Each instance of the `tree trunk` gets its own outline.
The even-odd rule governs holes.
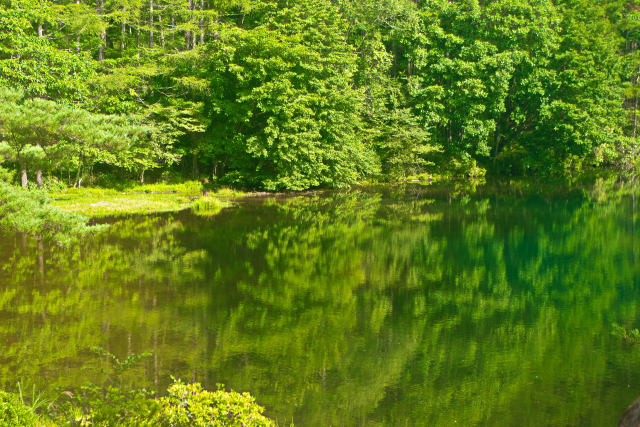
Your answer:
[[[635,86],[635,95],[633,115],[633,137],[635,140],[637,133],[637,119],[638,97],[638,85],[640,81],[640,67],[636,76]],[[637,41],[633,41],[631,49],[634,54],[637,48]]]
[[[43,181],[42,174],[42,170],[39,169],[37,172],[36,179],[36,183],[38,188],[43,188]]]
[[[76,177],[76,179],[73,187],[80,188],[81,182],[81,175],[82,165],[81,163],[78,167]]]
[[[160,29],[161,48],[165,48],[165,36],[163,27],[162,22],[162,17],[159,13],[158,20],[158,22]]]
[[[81,39],[79,34],[78,33],[76,40],[76,53],[79,53],[80,51],[80,41]],[[76,4],[78,5],[80,4],[80,0],[76,0]]]
[[[25,169],[24,165],[21,171],[21,184],[23,188],[27,188],[28,186],[28,177],[26,167]]]
[[[153,4],[153,0],[149,0],[149,29],[150,27],[149,34],[149,47],[152,48],[154,47],[154,25]]]
[[[144,184],[145,176],[145,170],[143,170],[141,171],[140,180],[140,184]]]
[[[98,48],[98,61],[103,61],[104,59],[104,52],[106,41],[106,32],[103,31],[100,35],[101,43]]]
[[[192,38],[191,31],[186,29],[185,34],[185,49],[188,50],[192,47],[191,42]],[[188,0],[188,10],[191,11],[192,9],[192,0]]]
[[[124,51],[125,47],[126,27],[126,23],[124,22],[122,22],[121,27],[121,39],[120,50],[123,51]]]
[[[106,29],[100,32],[100,39],[101,41],[99,46],[98,47],[98,61],[103,61],[104,59],[104,51],[106,43]],[[98,5],[98,11],[99,15],[102,15],[104,10],[104,0],[99,0]]]
[[[195,26],[196,20],[194,11],[198,10],[197,9],[197,4],[196,0],[190,0],[192,13],[194,26]],[[192,31],[192,49],[196,47],[197,34],[196,30]]]
[[[43,37],[43,28],[41,20],[38,20],[37,27],[37,33],[39,38]]]
[[[194,177],[197,178],[198,178],[199,174],[199,169],[198,158],[196,154],[194,152],[193,157],[193,169]]]
[[[170,17],[171,21],[171,33],[172,41],[175,41],[175,17],[172,13]]]
[[[204,17],[203,13],[204,9],[204,0],[200,0],[200,8],[201,16],[199,21],[200,33],[200,44],[204,44],[205,32]]]

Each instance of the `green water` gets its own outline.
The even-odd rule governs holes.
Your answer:
[[[65,249],[45,246],[19,235],[3,235],[0,246],[0,386],[11,389],[19,380],[45,390],[62,391],[99,379],[101,363],[88,349],[99,345],[122,358],[130,353],[153,352],[128,374],[137,385],[163,390],[172,375],[214,388],[217,382],[253,394],[282,425],[310,426],[343,425],[554,425],[613,426],[628,404],[640,396],[640,350],[611,335],[612,324],[640,327],[640,207],[630,192],[613,194],[610,190],[538,191],[530,189],[437,190],[409,187],[248,200],[209,219],[186,214],[131,218],[114,221],[109,231]]]

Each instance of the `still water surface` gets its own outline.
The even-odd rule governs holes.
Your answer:
[[[635,198],[599,189],[522,192],[513,188],[494,190],[433,190],[416,187],[390,187],[363,191],[248,200],[209,219],[185,214],[116,219],[108,231],[67,248],[46,247],[14,235],[3,235],[0,241],[0,387],[13,388],[18,380],[49,390],[68,390],[99,378],[100,361],[88,349],[98,345],[123,358],[132,353],[153,353],[130,373],[137,385],[164,390],[172,375],[213,388],[218,383],[253,394],[282,425],[310,426],[391,425],[558,425],[613,426],[628,404],[640,396],[640,347],[628,346],[611,334],[612,324],[640,327],[640,223]]]

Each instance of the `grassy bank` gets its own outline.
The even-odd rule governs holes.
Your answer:
[[[96,188],[71,188],[51,193],[52,204],[64,211],[79,213],[94,218],[98,218],[136,214],[143,214],[175,212],[189,209],[193,209],[195,213],[203,215],[211,215],[226,207],[231,206],[231,201],[247,194],[234,190],[222,189],[206,191],[200,182],[191,181],[179,184],[160,184],[136,186],[120,190]]]

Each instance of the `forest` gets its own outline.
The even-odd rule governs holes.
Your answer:
[[[226,186],[273,191],[347,187],[354,183],[447,177],[514,176],[562,176],[600,167],[633,173],[638,165],[638,101],[640,73],[640,4],[629,0],[0,0],[0,173],[24,187],[46,187],[51,184],[112,186],[115,182],[199,179]]]

